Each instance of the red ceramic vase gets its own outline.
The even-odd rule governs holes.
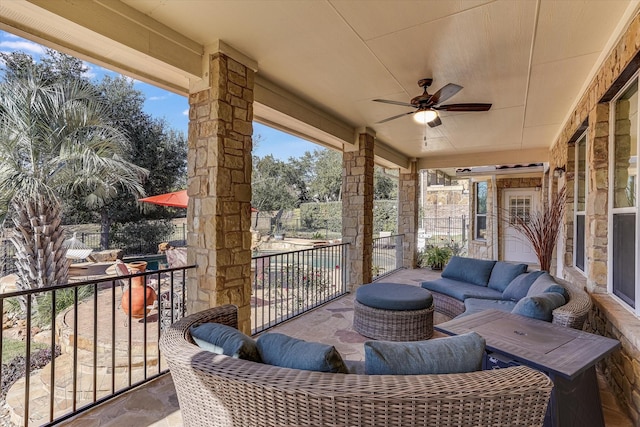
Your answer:
[[[136,318],[141,318],[146,316],[151,311],[148,307],[153,305],[157,298],[156,292],[150,286],[140,287],[132,287],[131,292],[131,317]],[[126,290],[122,295],[121,304],[124,313],[129,314],[129,298],[130,290]],[[145,292],[146,294],[146,307],[145,304]]]

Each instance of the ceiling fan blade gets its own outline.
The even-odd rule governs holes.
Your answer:
[[[404,113],[390,117],[380,121],[376,122],[376,124],[381,124],[398,118],[415,113],[415,111],[410,111],[412,112]]]
[[[409,103],[396,101],[391,100],[379,99],[373,99],[374,102],[378,102],[396,105],[404,106],[408,107],[415,108],[415,106]]]
[[[429,105],[435,105],[445,101],[453,96],[459,92],[463,87],[455,84],[449,83],[433,94],[429,99]]]
[[[442,123],[439,117],[436,117],[435,119],[430,122],[426,123],[432,128],[441,125]]]
[[[460,112],[465,111],[487,111],[491,108],[492,104],[480,103],[466,103],[462,104],[451,104],[431,107],[436,110],[451,111],[458,111]]]

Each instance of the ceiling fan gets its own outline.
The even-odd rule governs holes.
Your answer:
[[[414,118],[417,122],[434,127],[438,126],[442,123],[438,115],[437,111],[455,111],[459,112],[474,111],[487,111],[491,108],[492,104],[480,103],[474,103],[452,104],[442,105],[442,103],[459,92],[463,87],[455,84],[449,83],[433,94],[428,94],[427,89],[431,84],[433,80],[432,78],[426,78],[418,81],[418,85],[423,88],[423,93],[411,99],[410,103],[381,99],[375,99],[372,101],[414,108],[416,109],[413,111],[393,116],[377,122],[377,124],[383,123],[408,115],[414,114]]]

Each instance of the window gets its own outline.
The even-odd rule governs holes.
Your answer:
[[[585,133],[576,144],[575,149],[575,192],[574,215],[574,264],[576,268],[585,271],[585,212],[587,189],[586,149],[587,137]]]
[[[636,296],[640,294],[640,289],[638,277],[638,243],[639,238],[636,232],[638,225],[637,189],[638,125],[638,81],[636,76],[633,81],[613,103],[613,122],[611,127],[614,131],[610,151],[610,194],[609,199],[612,205],[610,223],[609,243],[610,257],[610,289],[614,294],[640,314],[636,300]]]
[[[476,205],[475,203],[475,239],[482,240],[486,240],[487,228],[487,182],[479,182],[475,184]]]

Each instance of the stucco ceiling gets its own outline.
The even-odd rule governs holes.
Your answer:
[[[596,69],[638,7],[638,0],[431,0],[415,1],[363,0],[270,1],[122,0],[65,1],[61,0],[1,0],[0,15],[4,27],[38,40],[44,40],[125,72],[182,93],[195,84],[198,57],[221,40],[254,62],[260,78],[322,115],[344,134],[366,127],[373,129],[381,146],[399,158],[440,159],[448,166],[476,166],[490,163],[494,152],[512,153],[504,161],[541,161],[531,154],[545,152],[556,139],[565,120]],[[430,93],[451,82],[465,87],[447,103],[481,102],[494,104],[489,112],[464,113],[440,112],[443,124],[436,128],[426,129],[407,116],[380,125],[375,122],[411,110],[405,107],[372,102],[376,97],[405,102],[422,92],[416,81],[426,77],[434,78]],[[255,109],[266,121],[322,141],[328,132],[314,131],[303,117],[292,118],[268,103]],[[154,48],[154,37],[162,38],[161,48]],[[326,140],[334,145],[338,131]],[[166,47],[167,40],[176,45],[176,49]]]

